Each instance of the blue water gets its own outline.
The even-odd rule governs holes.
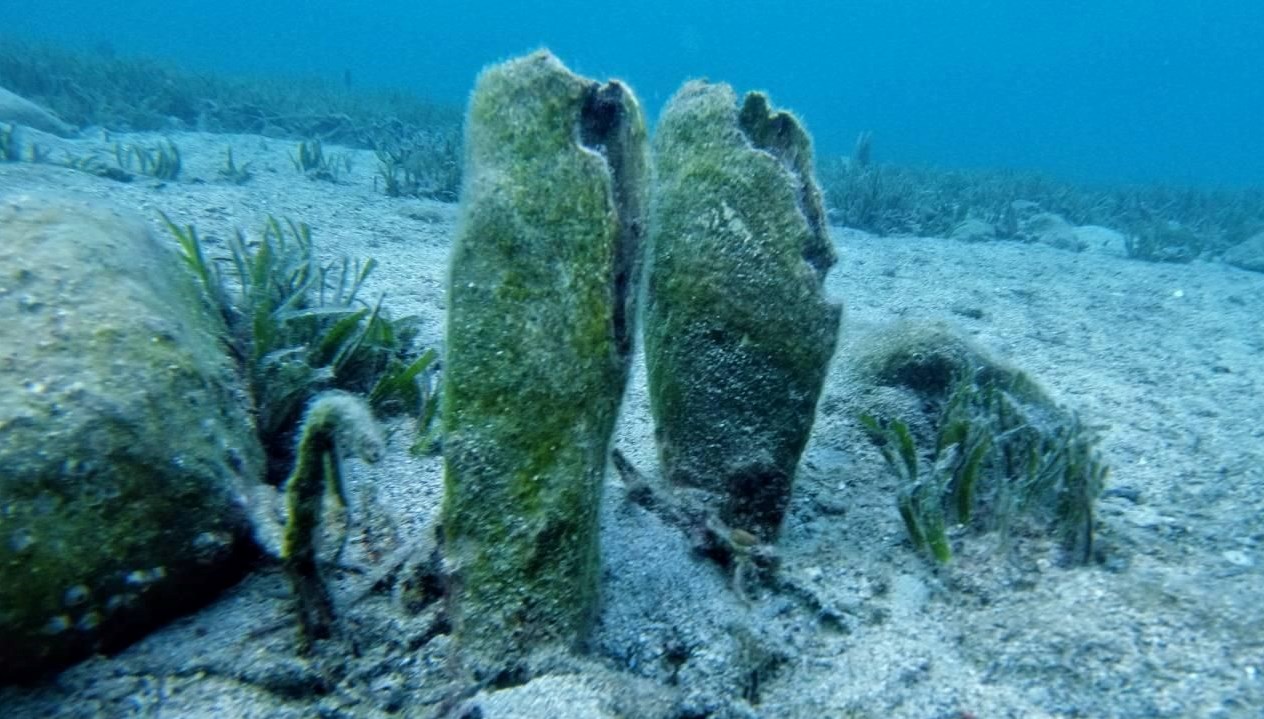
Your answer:
[[[897,0],[790,2],[655,0],[606,4],[573,0],[527,3],[510,0],[456,0],[450,3],[332,0],[131,0],[124,2],[75,0],[3,1],[6,30],[92,48],[106,41],[119,53],[159,55],[199,69],[323,76],[341,81],[346,71],[360,87],[397,86],[441,100],[462,103],[480,66],[547,45],[576,71],[596,77],[618,76],[632,83],[652,116],[685,78],[700,76],[731,82],[740,90],[761,88],[805,118],[822,153],[846,154],[859,130],[873,130],[876,161],[960,167],[1018,167],[1085,182],[1156,181],[1210,186],[1264,184],[1264,4],[1259,0]]]

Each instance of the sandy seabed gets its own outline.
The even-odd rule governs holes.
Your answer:
[[[592,672],[579,665],[520,687],[474,696],[483,717],[606,717],[630,705],[606,696],[607,671],[645,679],[622,688],[667,696],[680,717],[1255,717],[1264,708],[1264,276],[1216,263],[1164,265],[1018,243],[969,244],[938,238],[881,238],[835,227],[840,260],[827,279],[827,291],[847,305],[843,332],[779,546],[782,589],[741,593],[716,566],[692,555],[688,538],[628,499],[611,471],[603,505],[604,606],[591,651]],[[343,631],[309,658],[297,657],[288,587],[275,566],[264,566],[203,610],[173,622],[112,657],[94,657],[37,686],[0,688],[5,717],[430,717],[453,690],[444,670],[450,646],[432,608],[415,611],[394,591],[373,591],[387,564],[421,542],[441,498],[441,459],[411,455],[408,423],[396,420],[387,459],[372,467],[350,460],[352,539],[333,582]],[[894,506],[894,480],[855,419],[856,382],[849,363],[867,331],[901,319],[942,319],[1037,379],[1056,399],[1105,429],[1101,449],[1113,471],[1098,510],[1101,560],[1087,567],[1062,566],[1049,540],[1021,536],[1003,553],[988,536],[958,537],[954,562],[940,567],[912,551]],[[185,165],[180,181],[122,183],[51,165],[0,164],[0,192],[55,190],[99,197],[145,216],[162,237],[158,211],[199,228],[215,256],[236,227],[255,233],[269,214],[308,222],[321,257],[375,257],[380,263],[367,289],[385,295],[394,314],[421,317],[420,346],[442,345],[444,284],[457,207],[432,201],[387,198],[375,186],[373,153],[325,147],[353,164],[336,183],[306,179],[291,166],[294,143],[253,136],[174,133]],[[643,472],[657,472],[642,363],[636,363],[615,443]],[[46,139],[54,160],[96,149],[112,161],[113,142],[154,144],[158,135],[117,135],[77,140]],[[255,178],[240,186],[216,178],[230,144],[237,164],[249,163]]]

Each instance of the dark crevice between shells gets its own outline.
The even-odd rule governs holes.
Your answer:
[[[616,80],[602,85],[593,84],[581,112],[579,131],[581,144],[605,157],[611,172],[613,197],[620,225],[615,251],[613,286],[615,302],[613,322],[617,349],[621,363],[626,367],[631,356],[634,338],[635,286],[639,271],[644,230],[641,183],[645,180],[638,145],[642,140],[636,133],[636,120],[629,115],[635,111],[635,101],[626,87]]]

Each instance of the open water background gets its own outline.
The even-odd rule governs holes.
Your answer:
[[[166,57],[190,67],[217,71],[347,78],[358,87],[398,87],[446,102],[463,103],[477,71],[486,64],[547,45],[577,72],[596,77],[618,76],[631,82],[653,116],[684,79],[699,76],[730,82],[740,90],[761,88],[805,118],[823,154],[847,154],[859,130],[873,130],[875,160],[949,167],[1012,167],[1045,171],[1061,178],[1090,183],[1157,182],[1218,186],[1260,185],[1264,178],[1264,4],[1257,0],[901,0],[788,2],[665,0],[631,2],[474,0],[440,3],[397,0],[130,0],[123,2],[78,0],[0,1],[7,31],[77,46]]]

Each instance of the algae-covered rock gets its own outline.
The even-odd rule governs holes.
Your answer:
[[[1101,226],[1093,225],[1082,225],[1074,228],[1074,233],[1078,244],[1083,247],[1085,251],[1115,257],[1123,258],[1127,257],[1127,239],[1124,234],[1116,230]]]
[[[1084,244],[1077,235],[1075,227],[1060,215],[1047,212],[1040,212],[1020,222],[1018,232],[1020,237],[1029,242],[1039,242],[1060,249],[1078,252],[1084,250]]]
[[[963,526],[1006,533],[1020,520],[1035,522],[1032,528],[1060,535],[1069,556],[1080,562],[1092,559],[1094,544],[1094,504],[1101,491],[1108,469],[1097,450],[1098,432],[1073,411],[1058,405],[1037,383],[1022,372],[994,358],[943,323],[903,322],[862,336],[857,343],[866,348],[857,356],[854,386],[859,398],[858,417],[898,478],[897,503],[913,545],[927,549],[941,562],[952,557],[948,528]]]
[[[982,350],[948,325],[940,322],[922,321],[897,322],[881,331],[864,335],[863,349],[853,361],[864,385],[905,387],[918,395],[921,401],[942,401],[963,376],[982,373],[981,381],[1000,381],[1011,385],[1017,372],[1003,364],[988,358]]]
[[[0,122],[22,125],[65,138],[75,137],[77,129],[66,123],[44,108],[0,86]]]
[[[763,94],[748,94],[740,110],[729,86],[692,82],[683,87],[664,110],[654,142],[656,181],[651,202],[649,272],[647,277],[645,343],[651,404],[664,471],[671,481],[713,492],[722,521],[768,540],[774,538],[788,504],[795,468],[813,424],[816,404],[836,341],[842,309],[823,296],[823,278],[836,259],[825,225],[820,196],[812,176],[810,138],[791,114],[771,111]]]
[[[955,240],[972,243],[994,241],[997,237],[997,230],[993,224],[976,218],[969,218],[958,224],[950,234],[950,238]]]
[[[608,445],[625,382],[634,326],[633,304],[648,153],[643,117],[629,89],[615,81],[604,85],[573,75],[547,52],[540,52],[483,71],[471,99],[467,117],[466,180],[451,272],[442,417],[445,455],[444,552],[454,574],[449,596],[456,637],[469,667],[477,673],[510,666],[537,646],[581,643],[595,615],[599,575],[597,517]]]
[[[99,649],[112,647],[204,598],[234,575],[249,530],[243,497],[257,477],[263,459],[233,366],[220,341],[222,325],[175,254],[152,237],[142,222],[85,200],[18,194],[0,200],[0,476],[0,681],[49,670]]]
[[[1227,263],[1248,271],[1264,272],[1264,232],[1260,232],[1235,245],[1225,252],[1223,258]]]

